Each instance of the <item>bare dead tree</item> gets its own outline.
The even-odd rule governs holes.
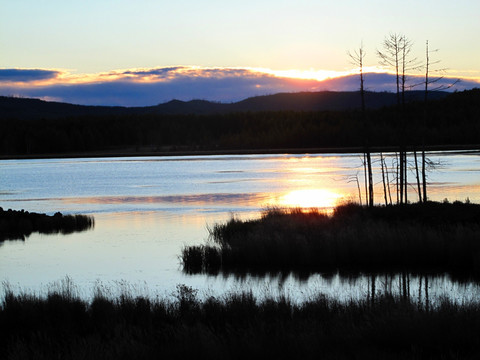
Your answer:
[[[384,167],[387,170],[385,171],[387,183],[387,187],[389,198],[389,204],[392,205],[392,200],[390,188],[390,184],[388,168],[386,164],[385,158],[383,159]]]
[[[394,166],[395,166],[396,170],[394,180],[395,178],[396,194],[396,203],[399,204],[400,202],[400,200],[399,195],[400,197],[399,179],[398,177],[400,172],[399,167],[399,155],[396,151],[395,156],[395,160],[394,158],[395,163],[391,165]]]
[[[402,127],[402,136],[405,140],[406,129],[405,108],[405,95],[407,79],[407,72],[414,70],[418,70],[421,66],[417,58],[411,56],[413,44],[412,40],[408,39],[405,35],[400,35],[400,45],[401,55],[400,59],[401,63],[401,91],[402,113],[402,117],[401,121]],[[408,200],[408,177],[407,154],[405,150],[402,161],[404,167],[403,172],[404,176],[403,187],[405,204]],[[414,150],[415,164],[418,164],[416,152]],[[420,185],[418,177],[417,179],[417,185]]]
[[[416,58],[412,58],[412,52],[413,42],[404,35],[395,33],[387,35],[382,44],[382,51],[377,50],[377,55],[380,60],[380,64],[394,69],[396,77],[396,83],[397,105],[399,109],[397,117],[401,110],[401,116],[397,120],[400,124],[400,144],[398,174],[397,178],[399,181],[397,188],[400,203],[407,202],[408,191],[408,178],[407,157],[405,140],[406,128],[406,123],[404,111],[405,103],[405,95],[407,79],[407,72],[418,68],[419,64]]]
[[[345,181],[348,183],[356,182],[358,193],[358,195],[360,206],[362,206],[362,197],[360,184],[358,176],[358,172],[354,175],[345,177],[344,180]]]
[[[417,155],[417,151],[414,150],[414,154],[415,168],[417,184],[417,190],[420,204],[422,201],[422,193],[420,184],[420,180],[418,162]]]
[[[380,59],[380,64],[394,69],[396,76],[396,83],[397,105],[400,105],[400,73],[401,55],[402,39],[402,35],[394,33],[387,35],[382,43],[383,51],[377,50],[377,55]]]
[[[404,138],[406,129],[405,120],[405,90],[407,75],[406,77],[406,72],[411,64],[413,60],[409,59],[413,43],[403,34],[400,39],[402,72],[401,75],[401,83],[402,105],[402,117],[401,121],[402,125],[402,138]],[[403,153],[404,159],[403,158],[404,169],[403,171],[404,175],[404,198],[406,204],[407,202],[408,190],[407,192],[408,184],[407,157],[407,153],[405,152]]]
[[[365,196],[365,203],[368,207],[369,200],[368,189],[368,182],[367,169],[367,165],[366,152],[364,152],[363,157],[362,166],[363,164],[364,174],[364,178]]]
[[[386,165],[384,159],[383,160],[383,155],[384,154],[380,153],[380,161],[382,177],[383,186],[384,196],[386,204],[387,206],[387,199],[386,201],[387,191],[386,193],[387,186],[386,181],[385,174],[387,171]],[[389,188],[389,183],[388,186]]]
[[[361,43],[360,47],[352,53],[353,52],[348,52],[348,56],[350,57],[351,63],[359,68],[360,84],[361,108],[362,119],[364,131],[364,138],[365,150],[364,152],[366,160],[366,172],[368,175],[368,180],[366,180],[366,185],[368,182],[368,191],[365,192],[368,194],[367,201],[367,206],[372,207],[374,203],[373,182],[372,166],[371,155],[369,146],[370,138],[370,130],[368,127],[366,116],[365,97],[363,68],[364,60],[366,54],[363,48],[363,43]]]
[[[377,55],[380,60],[380,64],[394,69],[396,77],[396,91],[397,105],[400,109],[401,101],[401,94],[400,90],[401,78],[400,72],[402,64],[403,49],[405,41],[405,38],[402,34],[392,33],[386,36],[382,44],[383,51],[377,50]],[[403,125],[402,128],[402,132],[400,138],[399,165],[399,185],[398,190],[400,193],[399,202],[404,203],[404,186],[405,164],[405,156],[403,146]]]
[[[380,156],[381,168],[382,178],[384,195],[385,205],[388,205],[387,192],[386,182],[384,166],[384,161],[382,152],[380,152]]]
[[[426,43],[425,58],[425,62],[424,66],[425,70],[424,91],[424,114],[422,134],[422,173],[423,195],[423,202],[427,202],[427,185],[426,176],[427,160],[425,154],[425,134],[427,129],[428,107],[428,94],[432,91],[441,91],[446,90],[456,85],[461,80],[457,79],[452,80],[449,84],[438,84],[445,77],[443,76],[430,77],[432,71],[431,66],[438,64],[440,60],[431,61],[430,54],[438,51],[438,49],[432,50],[429,49],[429,42],[427,39]],[[447,69],[435,69],[434,73],[444,73]],[[435,84],[434,88],[429,86]]]
[[[358,176],[355,176],[355,180],[357,185],[357,188],[359,196],[360,206],[362,206],[361,194],[360,185],[358,178]]]
[[[429,75],[430,59],[429,44],[427,39],[426,44],[426,50],[425,73],[425,83],[424,106],[424,114],[422,134],[422,173],[423,195],[423,201],[426,202],[427,200],[427,192],[426,171],[426,167],[425,144],[425,139],[426,125],[428,114],[428,97]]]
[[[421,65],[417,59],[418,58],[412,58],[411,55],[413,46],[413,42],[404,35],[401,35],[399,40],[400,44],[401,58],[400,56],[401,66],[401,74],[400,78],[401,84],[401,96],[402,108],[406,107],[405,106],[405,92],[407,88],[407,81],[408,77],[407,72],[414,70],[418,70]]]

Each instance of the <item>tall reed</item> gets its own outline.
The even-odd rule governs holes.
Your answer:
[[[282,359],[361,359],[384,358],[402,359],[421,358],[429,359],[478,358],[480,354],[480,304],[474,302],[461,304],[447,300],[439,301],[427,310],[424,305],[397,297],[386,295],[378,296],[374,302],[366,300],[353,300],[343,303],[321,295],[315,296],[300,304],[284,297],[259,300],[250,293],[232,294],[200,300],[194,289],[184,285],[178,285],[174,300],[156,299],[126,294],[112,300],[98,291],[91,302],[81,300],[73,290],[51,291],[46,297],[24,293],[17,295],[7,289],[0,308],[0,359],[150,359],[165,358],[174,359],[197,358],[221,359],[228,358],[237,359],[267,357]]]
[[[430,203],[424,204],[411,204],[368,208],[353,204],[347,204],[337,207],[331,216],[315,210],[310,211],[271,209],[262,214],[259,219],[243,221],[233,218],[224,224],[215,224],[210,231],[210,238],[206,244],[184,248],[181,257],[185,270],[189,272],[235,271],[246,272],[295,271],[402,272],[448,272],[460,276],[480,276],[480,205],[468,203]]]

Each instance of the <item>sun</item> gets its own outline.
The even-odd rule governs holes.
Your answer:
[[[324,189],[303,189],[301,190],[295,190],[290,192],[286,194],[280,198],[279,205],[289,207],[312,208],[329,208],[334,207],[342,196],[340,194]]]

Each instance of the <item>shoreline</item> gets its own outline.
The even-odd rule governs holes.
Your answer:
[[[181,156],[205,156],[228,155],[252,155],[275,154],[337,154],[360,153],[364,153],[364,147],[355,146],[353,147],[332,147],[310,148],[290,148],[268,149],[244,149],[222,150],[193,150],[189,149],[183,150],[163,150],[141,149],[137,150],[133,149],[95,151],[78,153],[29,154],[25,155],[0,155],[0,160],[16,160],[39,159],[74,158],[90,158],[113,157],[158,157]],[[480,144],[458,144],[456,145],[433,145],[425,146],[425,151],[469,151],[480,150]],[[399,151],[399,146],[383,146],[379,147],[371,147],[371,153],[377,153],[384,152],[386,153]],[[421,150],[412,146],[406,146],[407,153],[414,150],[420,152]]]

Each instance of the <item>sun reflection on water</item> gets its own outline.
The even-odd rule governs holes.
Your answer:
[[[302,189],[300,190],[294,190],[286,194],[280,198],[279,203],[280,206],[292,207],[307,208],[331,208],[336,206],[338,202],[343,196],[337,193],[330,190],[324,189]]]

